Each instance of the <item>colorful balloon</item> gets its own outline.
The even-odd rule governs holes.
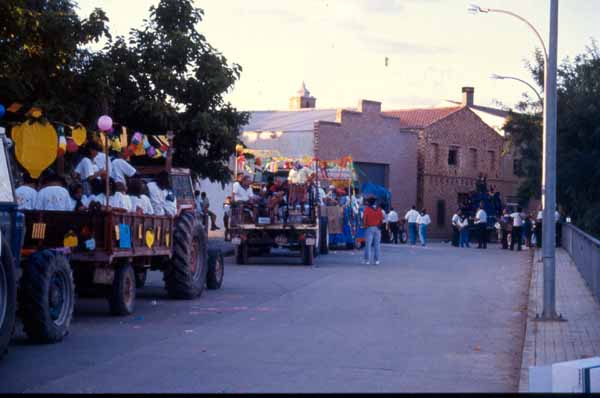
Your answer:
[[[131,142],[136,145],[143,141],[143,137],[142,133],[139,132],[135,132],[132,137],[132,141]]]
[[[146,151],[147,155],[152,158],[156,155],[156,149],[152,146],[150,146]]]
[[[97,124],[99,129],[104,132],[109,131],[112,127],[113,123],[112,118],[106,115],[102,115],[98,120]]]

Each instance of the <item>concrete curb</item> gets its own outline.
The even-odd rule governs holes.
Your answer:
[[[537,332],[537,325],[534,320],[536,315],[536,295],[535,288],[536,276],[535,274],[536,270],[535,263],[537,256],[538,250],[535,250],[530,257],[530,273],[527,308],[527,315],[525,329],[525,333],[523,345],[521,365],[518,389],[519,394],[528,392],[528,379],[529,367],[535,364],[535,340],[535,336]]]

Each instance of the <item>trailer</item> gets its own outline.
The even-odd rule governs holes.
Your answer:
[[[292,199],[287,191],[277,214],[271,214],[261,204],[234,203],[231,208],[231,212],[229,230],[231,234],[231,242],[235,245],[236,259],[237,264],[247,264],[251,256],[268,254],[272,248],[286,248],[290,250],[299,252],[302,264],[313,265],[315,257],[319,255],[323,234],[318,216],[319,208],[319,197],[316,180],[311,180],[305,184],[292,187],[296,194],[306,198],[301,205],[297,203],[290,203]],[[261,158],[259,169],[250,169],[251,174],[254,178],[253,185],[254,190],[258,191],[271,180],[279,179],[283,184],[287,184],[287,177],[294,161],[271,157],[263,163]],[[317,167],[317,163],[305,160],[305,166],[311,169],[314,174]]]

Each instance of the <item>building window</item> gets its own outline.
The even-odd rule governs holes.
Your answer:
[[[445,226],[446,218],[446,208],[445,201],[443,200],[439,200],[438,199],[436,208],[437,207],[436,211],[437,215],[437,225],[441,227]]]
[[[475,172],[478,168],[478,162],[477,149],[473,148],[471,148],[469,149],[470,157],[470,165],[471,167]]]
[[[431,145],[431,149],[434,165],[438,165],[439,163],[439,145],[436,143],[432,143]]]
[[[496,159],[495,152],[493,151],[488,151],[489,157],[489,170],[491,171],[495,171],[496,167]]]
[[[449,149],[448,156],[448,165],[451,166],[457,166],[458,164],[458,148],[454,147],[452,147]]]

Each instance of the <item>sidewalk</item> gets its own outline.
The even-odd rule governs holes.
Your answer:
[[[543,264],[539,260],[542,252],[538,249],[534,256],[530,286],[530,292],[526,335],[524,344],[519,392],[528,392],[528,367],[546,365],[554,363],[596,356],[600,356],[600,305],[594,297],[567,252],[561,249],[557,249],[556,256],[556,303],[557,311],[566,318],[568,322],[535,322],[535,314],[541,314],[543,307]]]

